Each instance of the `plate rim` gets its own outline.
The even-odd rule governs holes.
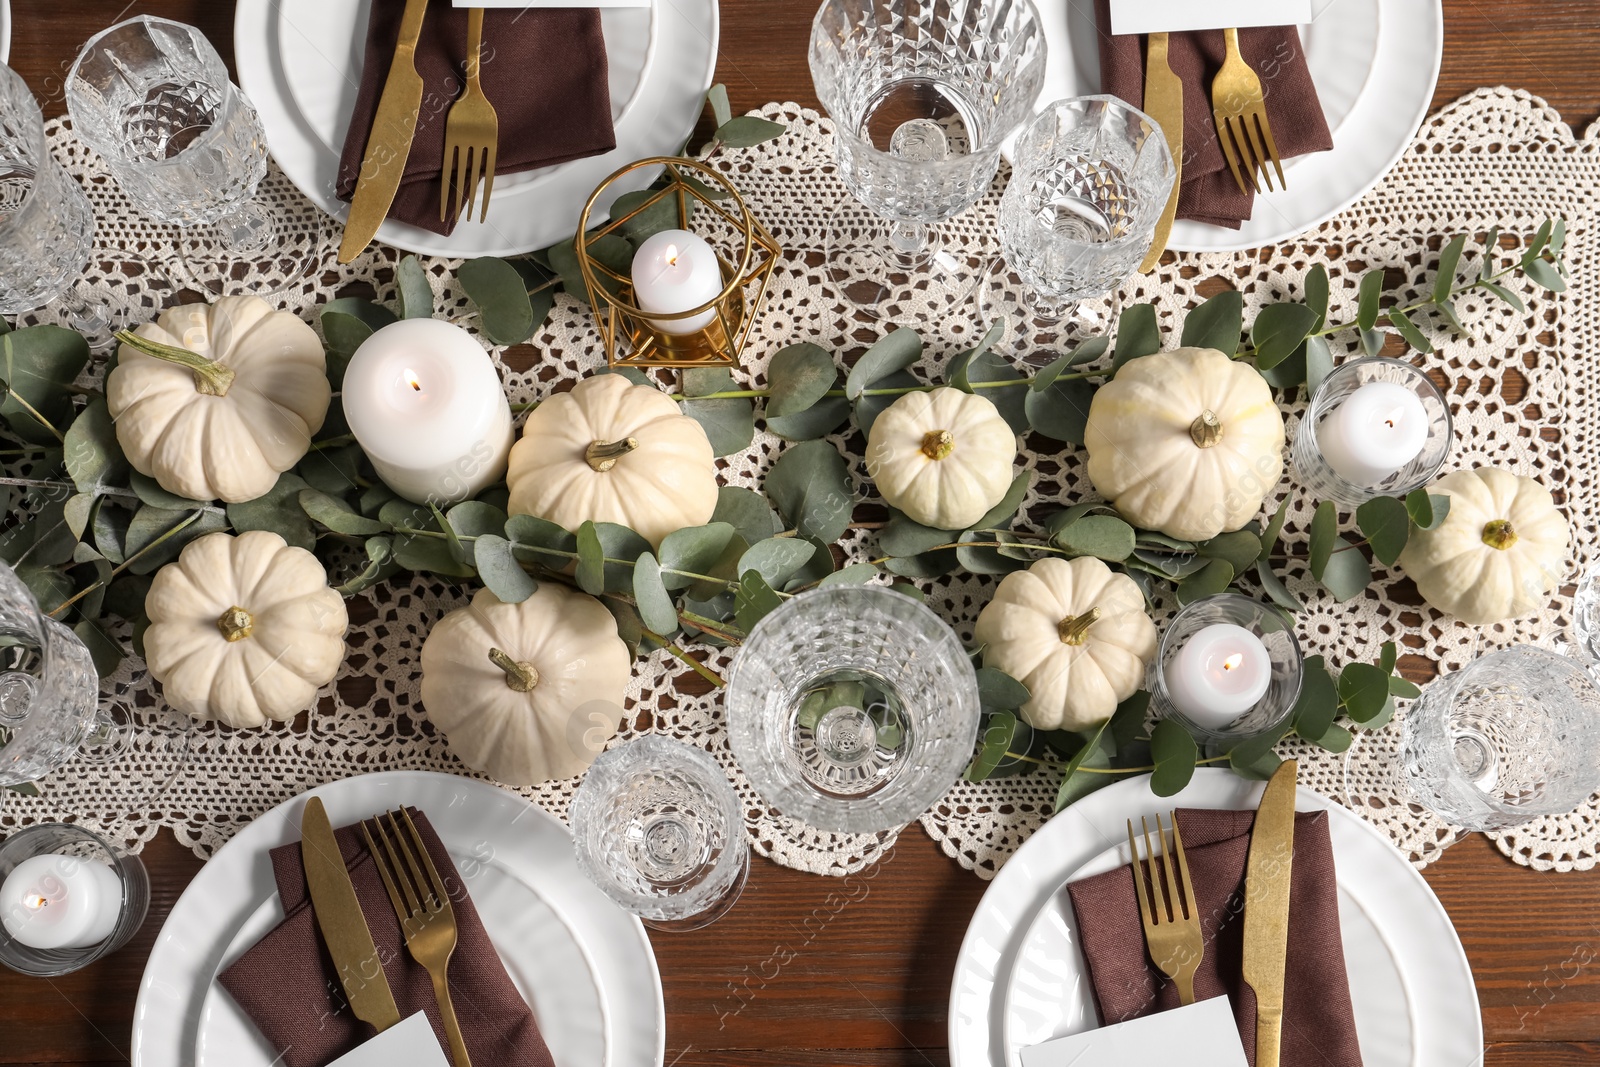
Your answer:
[[[8,63],[11,40],[11,22],[9,0],[0,0],[0,63]]]
[[[963,1040],[962,983],[965,976],[976,972],[974,958],[982,950],[998,959],[1016,947],[1011,943],[1024,934],[1041,903],[1057,890],[1062,880],[1052,871],[1045,875],[1050,881],[1048,894],[1029,893],[1027,868],[1034,855],[1046,856],[1058,838],[1076,831],[1100,831],[1086,812],[1114,803],[1123,791],[1150,798],[1148,773],[1121,781],[1089,795],[1053,817],[1025,841],[1001,869],[983,895],[964,934],[955,965],[947,1009],[947,1041],[952,1067],[979,1067],[960,1059],[962,1051],[971,1042]],[[1471,966],[1452,920],[1425,879],[1377,827],[1337,802],[1301,785],[1300,789],[1317,797],[1335,817],[1347,819],[1360,826],[1394,855],[1396,875],[1423,892],[1430,916],[1440,920],[1449,934],[1451,972],[1464,979],[1473,1007],[1469,1041],[1480,1053],[1484,1043],[1481,1007]],[[1198,782],[1257,791],[1264,783],[1245,781],[1227,769],[1199,768],[1185,793]],[[1000,979],[988,982],[983,1014],[988,1035],[983,1054],[986,1066],[995,1041],[991,1024],[995,1001],[1004,995]],[[981,921],[989,919],[988,911],[997,912],[992,921],[1004,924],[1007,934],[1000,949],[979,945],[974,936]],[[1038,901],[1008,899],[1019,894],[1038,896]],[[1183,794],[1175,798],[1155,798],[1183,803]],[[1014,912],[1031,907],[1035,909],[1022,915]]]
[[[523,796],[481,779],[433,771],[398,769],[353,776],[324,783],[298,793],[257,816],[218,849],[182,891],[157,934],[140,979],[134,1007],[129,1059],[135,1067],[172,1067],[149,1064],[145,1022],[170,1016],[151,1008],[159,976],[155,970],[161,951],[171,942],[186,940],[173,928],[173,922],[186,908],[208,903],[209,882],[225,878],[237,867],[240,877],[249,877],[248,869],[259,848],[254,838],[270,836],[268,830],[256,830],[270,818],[291,818],[291,807],[314,795],[326,798],[345,791],[411,785],[410,794],[422,788],[443,788],[488,794],[496,803],[513,802],[521,806],[512,824],[531,811],[536,819],[546,820],[567,837],[571,833],[560,820]],[[648,967],[649,984],[653,987],[653,1059],[656,1067],[664,1064],[666,1032],[664,995],[658,961],[641,920],[618,909]],[[178,1044],[180,1055],[184,1055],[188,1015],[169,1021],[179,1033]],[[187,975],[183,981],[192,985],[195,975]],[[587,955],[588,947],[580,939],[579,946]],[[603,995],[600,999],[602,1011],[607,1010]]]

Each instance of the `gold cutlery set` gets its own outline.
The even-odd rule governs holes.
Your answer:
[[[448,964],[457,942],[457,927],[449,892],[408,812],[401,808],[362,822],[361,833],[402,927],[407,948],[414,960],[428,972],[449,1041],[453,1067],[471,1067],[448,988]],[[301,852],[315,917],[331,955],[352,1013],[380,1032],[400,1022],[400,1015],[321,798],[309,798],[302,816]]]
[[[1277,769],[1262,795],[1252,829],[1246,872],[1242,973],[1256,997],[1255,1067],[1278,1067],[1281,1042],[1294,831],[1297,761],[1287,760]],[[1194,977],[1205,952],[1200,916],[1176,819],[1171,819],[1170,838],[1158,814],[1155,826],[1159,852],[1151,845],[1148,823],[1141,817],[1146,859],[1141,861],[1132,820],[1127,823],[1135,886],[1147,948],[1155,967],[1176,985],[1182,1006],[1194,1003]]]
[[[350,263],[372,240],[387,215],[403,176],[423,104],[424,82],[416,68],[415,57],[429,0],[407,0],[397,43],[366,147],[338,255],[338,263]],[[468,11],[467,87],[447,115],[440,209],[440,221],[447,220],[451,187],[455,188],[455,212],[459,215],[464,197],[468,218],[475,202],[480,178],[485,181],[480,218],[485,218],[492,189],[498,136],[498,120],[495,110],[483,92],[479,78],[484,12],[480,7]]]
[[[1267,163],[1276,171],[1279,190],[1287,186],[1264,103],[1264,94],[1259,77],[1241,55],[1236,28],[1225,29],[1226,59],[1212,82],[1213,118],[1219,142],[1233,177],[1243,193],[1274,189]],[[1175,217],[1182,180],[1184,110],[1182,82],[1168,64],[1168,33],[1150,33],[1147,40],[1144,110],[1163,129],[1174,163],[1174,182],[1167,204],[1156,228],[1152,245],[1139,269],[1142,274],[1156,267],[1168,241]]]

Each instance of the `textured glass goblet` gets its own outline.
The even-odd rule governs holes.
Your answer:
[[[41,112],[26,84],[11,68],[0,63],[0,313],[13,314],[37,308],[63,293],[87,262],[96,232],[91,207],[82,189],[53,158],[47,146]]]
[[[1004,262],[989,274],[983,294],[985,320],[1017,318],[1007,334],[1025,339],[1052,327],[1062,331],[1075,325],[1098,333],[1107,329],[1116,312],[1107,297],[1137,269],[1148,250],[1177,173],[1164,134],[1150,116],[1112,96],[1089,96],[1051,102],[1021,131],[1012,154],[1013,172],[1001,201],[998,226]],[[1019,300],[1011,293],[1010,271],[1024,284]]]
[[[649,734],[603,753],[589,769],[572,801],[570,815],[579,867],[607,895],[655,929],[678,931],[701,929],[724,915],[738,899],[748,872],[748,851],[740,800],[715,760],[700,749],[663,737]]]
[[[915,317],[923,306],[949,311],[969,297],[987,260],[959,242],[943,241],[932,226],[969,208],[987,189],[998,167],[1000,147],[1032,110],[1043,82],[1046,47],[1038,12],[1028,0],[825,0],[813,21],[809,53],[814,87],[834,126],[839,174],[856,198],[882,218],[882,224],[859,230],[836,219],[826,242],[824,267],[849,301],[897,320]]]
[[[869,833],[899,828],[923,812],[949,788],[972,757],[977,735],[979,706],[975,671],[956,633],[922,602],[883,587],[829,587],[797,595],[759,621],[741,647],[727,680],[728,721],[734,756],[763,797],[781,812],[822,830]]]
[[[96,725],[99,681],[87,647],[68,627],[40,615],[34,597],[9,566],[0,562],[0,787],[35,781],[73,757]]]
[[[1574,810],[1600,788],[1600,690],[1580,662],[1536,646],[1518,645],[1479,657],[1463,669],[1431,682],[1402,718],[1401,772],[1412,797],[1451,825],[1470,830],[1499,829]]]

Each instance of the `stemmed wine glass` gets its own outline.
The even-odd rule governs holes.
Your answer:
[[[970,296],[988,260],[967,242],[948,240],[936,226],[966,210],[984,194],[998,169],[1000,147],[1033,109],[1044,78],[1046,47],[1039,15],[1030,0],[825,0],[814,20],[810,42],[810,65],[817,94],[834,123],[839,174],[854,195],[880,217],[865,226],[837,217],[826,239],[824,270],[850,303],[893,321],[912,321],[955,308]]]

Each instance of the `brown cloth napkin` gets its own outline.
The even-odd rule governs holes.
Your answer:
[[[1254,194],[1239,191],[1217,138],[1212,112],[1211,85],[1227,54],[1223,30],[1174,33],[1169,36],[1169,65],[1182,82],[1184,98],[1184,138],[1181,185],[1177,217],[1233,229],[1252,216]],[[1260,78],[1272,133],[1282,159],[1331,149],[1332,141],[1295,26],[1239,29],[1240,52]],[[1109,0],[1096,0],[1102,91],[1142,108],[1145,74],[1143,36],[1110,34]]]
[[[286,919],[219,976],[220,981],[281,1055],[285,1067],[322,1067],[374,1036],[372,1027],[351,1015],[313,911],[301,859],[299,841],[271,850],[274,875]],[[475,1067],[553,1067],[553,1062],[531,1012],[506,972],[451,859],[425,815],[408,808],[437,868],[449,887],[459,940],[448,970],[452,999],[467,1049]],[[448,1049],[430,978],[405,950],[403,933],[379,875],[356,827],[339,828],[335,834],[402,1018],[425,1010],[443,1048]]]
[[[598,9],[545,8],[486,10],[480,73],[484,92],[497,111],[499,126],[496,173],[503,175],[607,152],[615,147],[609,92],[607,58]],[[423,102],[404,176],[387,217],[445,235],[455,227],[438,218],[447,113],[465,84],[467,10],[452,7],[449,0],[431,0],[416,51],[416,67],[424,82]],[[399,33],[405,0],[372,0],[361,80],[341,156],[336,195],[345,202],[351,200]]]
[[[1361,1060],[1342,948],[1333,855],[1326,811],[1296,815],[1281,1063],[1322,1067],[1361,1067]],[[1241,977],[1244,877],[1254,811],[1179,809],[1176,813],[1200,913],[1206,949],[1195,979],[1196,1001],[1228,995],[1250,1064],[1255,1064],[1255,995]],[[1176,989],[1148,960],[1131,868],[1127,866],[1067,884],[1102,1023],[1111,1024],[1180,1006]]]

